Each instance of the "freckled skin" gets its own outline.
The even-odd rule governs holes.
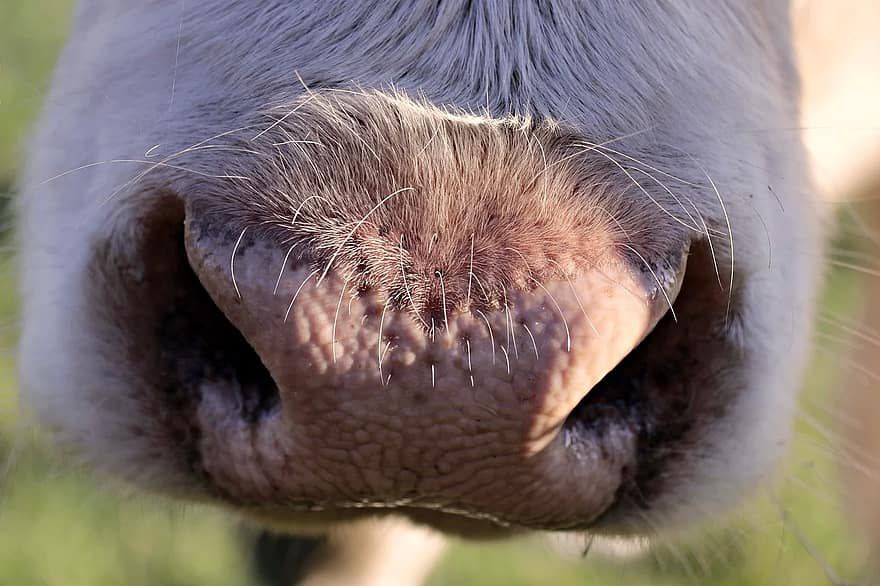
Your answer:
[[[243,503],[306,503],[324,509],[397,505],[439,509],[493,520],[500,525],[564,528],[571,519],[593,519],[611,504],[625,466],[634,466],[635,437],[624,437],[601,453],[596,446],[570,446],[560,431],[567,417],[586,393],[643,339],[668,309],[681,283],[673,274],[667,294],[648,294],[650,284],[610,253],[574,280],[550,281],[530,291],[510,291],[507,308],[480,315],[461,308],[427,330],[408,310],[388,310],[374,293],[354,293],[332,270],[319,282],[319,270],[285,267],[275,289],[271,278],[284,261],[284,248],[245,237],[235,241],[213,237],[211,227],[192,220],[187,225],[187,248],[191,265],[214,301],[254,348],[278,386],[281,404],[256,431],[224,418],[230,406],[207,399],[199,410],[206,470],[231,499]]]

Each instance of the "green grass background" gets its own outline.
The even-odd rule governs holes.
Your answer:
[[[119,490],[98,487],[89,474],[52,458],[38,432],[20,413],[16,398],[14,355],[17,318],[12,255],[4,246],[0,274],[0,586],[239,585],[250,584],[240,531],[232,520],[214,510],[172,504],[144,496],[124,496]],[[823,428],[833,425],[828,416],[840,348],[825,340],[815,354],[803,398],[804,408],[816,417],[822,428],[800,422],[797,437],[785,468],[785,479],[773,490],[774,497],[761,496],[723,528],[633,561],[612,561],[592,551],[586,559],[560,557],[545,544],[530,540],[477,544],[455,543],[430,580],[432,585],[561,585],[787,584],[804,586],[864,580],[864,554],[841,513],[834,480],[833,447]],[[22,143],[44,95],[53,62],[64,38],[71,8],[70,0],[2,0],[0,7],[0,197],[14,192],[14,178],[21,161]],[[833,273],[823,304],[828,312],[845,314],[858,302],[859,290],[852,275]]]

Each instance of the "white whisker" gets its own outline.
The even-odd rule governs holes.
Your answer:
[[[389,200],[402,193],[415,190],[411,187],[406,187],[397,190],[386,196],[370,209],[348,234],[330,258],[318,281],[320,283],[326,276],[335,260],[341,251],[345,244],[366,221],[370,216]]]
[[[310,278],[318,273],[318,270],[314,270],[308,275],[305,278],[297,289],[285,313],[283,321],[285,323],[287,322],[289,315],[300,292],[306,283]]]
[[[239,289],[238,285],[236,281],[235,270],[235,256],[238,248],[241,242],[248,227],[245,227],[240,234],[233,248],[230,258],[230,270],[232,283],[238,300],[242,298]]]
[[[349,280],[346,280],[343,284],[341,288],[335,311],[331,334],[331,339],[332,357],[334,364],[337,362],[337,353],[336,349],[337,339],[336,334],[339,315],[340,310],[343,297],[348,285]]]
[[[507,347],[511,348],[511,338],[512,338],[514,354],[517,359],[518,357],[518,350],[515,337],[515,333],[512,326],[512,319],[509,305],[506,293],[506,289],[502,287],[504,303],[505,319],[507,338]]]
[[[601,336],[594,324],[592,320],[587,313],[578,295],[573,282],[565,270],[553,259],[549,259],[549,262],[558,267],[560,271],[566,279],[577,303],[581,311],[587,320],[588,324],[597,337],[601,338]]]
[[[532,280],[547,294],[556,308],[562,320],[566,333],[566,351],[570,353],[571,347],[571,335],[568,323],[563,311],[553,295],[550,292],[542,283],[533,278]]]
[[[474,248],[475,233],[471,233],[470,260],[470,264],[468,277],[467,298],[466,307],[470,308],[471,289],[473,277]]]
[[[440,282],[441,292],[442,307],[444,320],[444,324],[446,331],[446,335],[449,336],[449,326],[447,310],[446,296],[444,283],[442,273],[443,272],[437,271],[437,276]]]
[[[522,327],[525,329],[529,336],[532,342],[535,351],[536,359],[539,359],[539,354],[537,346],[536,341],[531,331],[525,323],[521,323]]]
[[[471,353],[470,342],[468,338],[465,338],[465,341],[467,353],[467,357],[468,369],[470,377],[471,386],[474,387],[474,379],[473,374]]]
[[[405,291],[410,303],[413,313],[425,327],[427,329],[428,325],[417,308],[408,285],[408,281],[404,263],[404,251],[403,242],[404,236],[401,235],[399,246],[400,246],[400,253],[401,275]]]
[[[255,141],[282,123],[288,118],[314,99],[314,96],[309,95],[303,100],[281,117],[273,122],[273,123],[250,139],[251,142]]]
[[[383,346],[383,340],[382,335],[385,318],[390,301],[389,299],[384,305],[380,320],[378,331],[378,345],[377,343],[378,353],[377,359],[379,378],[381,382],[384,379],[382,369],[382,364],[383,354],[382,350]]]
[[[298,246],[299,242],[297,242],[290,247],[284,257],[281,268],[278,275],[273,291],[273,296],[276,295],[284,272],[287,266],[287,263],[290,256],[294,249]]]
[[[659,289],[667,302],[669,309],[674,321],[678,321],[672,302],[667,293],[665,288],[653,269],[643,256],[639,252],[629,245],[620,242],[619,245],[629,250],[639,258],[652,275],[657,284]]]
[[[509,355],[507,351],[504,346],[499,346],[505,358],[506,364],[507,373],[510,374],[510,360]]]
[[[495,345],[494,334],[489,321],[485,313],[478,309],[474,311],[476,311],[484,320],[487,326],[490,338],[490,342],[492,349],[492,362],[494,366],[496,360]]]

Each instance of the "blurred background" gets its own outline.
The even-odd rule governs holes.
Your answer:
[[[430,585],[566,585],[781,584],[804,585],[869,583],[866,541],[859,533],[858,515],[872,497],[880,502],[880,484],[852,480],[873,475],[880,451],[855,444],[858,430],[880,418],[860,418],[848,408],[853,404],[840,389],[875,389],[878,379],[870,356],[878,341],[874,329],[862,324],[861,312],[867,295],[865,284],[879,279],[870,214],[880,217],[866,187],[836,178],[831,226],[834,237],[829,251],[828,280],[817,325],[815,354],[802,398],[796,438],[778,484],[758,495],[756,501],[718,526],[679,544],[663,546],[640,559],[614,561],[593,549],[586,555],[560,555],[547,542],[534,539],[500,543],[454,543],[431,579]],[[102,586],[109,585],[250,585],[246,532],[225,516],[208,509],[171,504],[149,497],[125,495],[117,489],[101,487],[84,472],[51,457],[44,440],[17,405],[14,349],[17,335],[14,239],[10,230],[16,178],[29,129],[43,100],[54,61],[64,40],[72,6],[71,0],[3,0],[0,16],[0,286],[0,585]],[[587,543],[568,544],[568,552],[586,550]],[[879,129],[855,122],[861,132]],[[841,493],[841,478],[850,489]]]

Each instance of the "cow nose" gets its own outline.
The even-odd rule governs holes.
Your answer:
[[[199,469],[224,498],[245,505],[331,513],[354,508],[394,508],[407,515],[433,511],[535,528],[584,527],[607,509],[636,472],[641,429],[652,422],[612,400],[587,416],[585,396],[673,309],[692,237],[648,191],[618,177],[621,170],[583,146],[583,135],[554,121],[476,119],[377,94],[311,94],[290,114],[226,154],[220,179],[182,181],[175,189],[183,203],[185,249],[189,266],[213,305],[187,321],[188,329],[234,333],[238,344],[205,341],[198,368],[176,365],[184,384],[195,386],[193,429],[183,430],[198,442]],[[202,319],[222,319],[223,328],[195,327]],[[187,308],[208,300],[197,290]]]
[[[256,351],[278,388],[279,401],[270,423],[260,431],[278,466],[295,472],[278,476],[271,484],[284,484],[298,497],[313,501],[391,503],[417,501],[435,506],[471,499],[490,509],[512,488],[487,488],[502,479],[514,485],[564,476],[579,456],[567,453],[560,431],[572,410],[597,382],[643,339],[671,306],[681,282],[685,255],[663,272],[638,270],[612,246],[599,251],[576,273],[533,274],[527,260],[511,250],[501,263],[507,273],[529,275],[517,284],[499,283],[469,267],[483,265],[480,240],[468,234],[436,236],[420,251],[406,250],[406,238],[389,232],[382,235],[396,251],[397,262],[380,263],[367,282],[334,267],[334,252],[294,257],[288,245],[259,230],[235,226],[232,220],[188,209],[185,244],[191,266],[217,306]],[[443,271],[442,250],[452,248],[469,251],[457,269]],[[230,454],[221,447],[229,439],[217,436],[210,452],[234,461],[254,454]],[[604,499],[612,492],[597,481],[596,493]],[[554,481],[561,493],[579,488]],[[414,266],[431,267],[415,275]]]

